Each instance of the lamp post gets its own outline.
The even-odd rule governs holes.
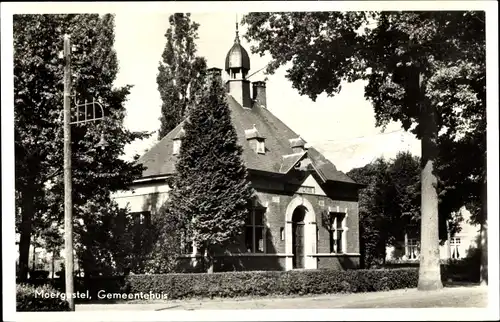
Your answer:
[[[70,103],[71,91],[71,56],[70,35],[64,35],[64,57],[65,61],[64,70],[64,154],[64,223],[65,253],[65,290],[70,310],[74,312],[75,308],[73,295],[74,293],[74,280],[73,272],[74,268],[73,255],[73,244],[72,201],[72,185],[71,162],[71,129],[70,125],[71,115]]]
[[[65,291],[67,300],[71,311],[75,311],[74,294],[74,255],[73,236],[72,191],[71,138],[71,124],[84,124],[90,122],[104,119],[104,111],[100,103],[93,100],[89,104],[86,100],[84,104],[77,104],[75,95],[76,121],[71,122],[71,71],[71,48],[69,35],[64,35],[64,46],[63,50],[64,66],[64,115],[63,119],[64,135],[64,229],[65,251]],[[85,108],[83,118],[84,119],[80,119],[80,107]],[[97,118],[96,111],[96,106],[100,108],[101,116]],[[90,118],[87,112],[94,112]],[[104,145],[102,135],[100,145]],[[88,106],[92,106],[92,110],[88,111]]]

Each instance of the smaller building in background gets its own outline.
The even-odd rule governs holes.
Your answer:
[[[462,259],[468,256],[470,250],[478,247],[479,227],[470,223],[471,213],[463,207],[459,210],[463,220],[460,225],[460,231],[453,235],[448,234],[448,238],[439,247],[441,260],[447,260],[451,259],[455,260]],[[404,239],[397,242],[395,246],[386,246],[386,261],[395,261],[410,262],[419,260],[420,250],[420,225],[412,225],[407,227],[404,235]]]

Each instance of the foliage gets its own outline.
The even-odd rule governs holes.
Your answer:
[[[160,274],[173,272],[177,265],[177,259],[182,252],[181,245],[181,238],[184,230],[182,214],[176,212],[173,202],[178,199],[171,194],[170,198],[154,215],[152,219],[152,225],[153,229],[151,233],[153,244],[146,263],[145,268],[146,272],[156,274]]]
[[[342,271],[331,269],[296,271],[264,271],[230,272],[207,274],[202,273],[186,274],[142,275],[135,275],[127,277],[130,288],[130,292],[135,293],[139,292],[168,293],[169,299],[174,299],[204,297],[229,297],[250,296],[319,294],[347,292],[368,292],[416,287],[418,276],[418,269],[409,269],[373,270],[354,270]]]
[[[184,119],[195,100],[202,90],[204,74],[206,67],[206,60],[196,55],[197,50],[195,41],[198,37],[197,31],[200,25],[190,20],[190,14],[176,13],[169,17],[170,26],[166,32],[165,36],[167,40],[162,56],[162,60],[159,65],[157,79],[158,88],[162,100],[161,117],[160,116],[161,125],[158,134],[160,140],[162,138],[179,124]]]
[[[482,124],[478,126],[475,132],[463,137],[458,140],[454,140],[444,135],[439,138],[440,145],[442,147],[438,161],[438,169],[440,176],[440,211],[449,212],[457,211],[464,205],[471,213],[471,223],[475,225],[486,223],[487,217],[487,210],[486,189],[487,185],[486,166],[486,116],[483,110],[484,114],[480,116]],[[475,158],[466,158],[465,155],[470,155]]]
[[[49,275],[49,271],[45,270],[33,270],[31,271],[30,272],[30,279],[47,279]]]
[[[58,228],[60,227],[55,226],[51,226],[41,232],[41,237],[43,241],[44,248],[48,250],[49,251],[56,253],[62,248],[64,242],[62,234],[60,230]]]
[[[69,311],[68,303],[60,297],[49,297],[55,295],[59,292],[47,285],[39,286],[38,287],[22,284],[18,284],[16,287],[16,311],[20,312],[33,311]],[[48,295],[48,299],[44,296],[38,294],[43,294]]]
[[[83,294],[88,292],[89,298],[76,298],[77,303],[81,301],[85,301],[94,299],[98,299],[99,292],[104,290],[107,293],[125,293],[129,290],[125,275],[116,275],[114,276],[98,276],[82,277],[74,276],[74,291]],[[51,293],[56,294],[60,292],[64,293],[65,287],[65,279],[63,273],[63,277],[55,278],[49,278],[31,279],[25,284],[35,288],[40,287],[48,287],[51,291]]]
[[[185,133],[176,165],[176,172],[168,205],[168,213],[173,221],[178,221],[187,235],[191,236],[197,248],[203,253],[207,250],[209,261],[209,269],[213,268],[212,254],[215,246],[222,247],[234,242],[236,237],[242,233],[253,191],[247,176],[247,170],[241,158],[242,148],[238,145],[236,132],[231,121],[230,111],[225,98],[225,92],[220,77],[215,75],[208,78],[204,91],[200,99],[191,111],[189,117],[183,125]]]
[[[250,13],[243,18],[243,23],[248,25],[247,40],[257,41],[257,46],[252,46],[252,52],[261,54],[270,53],[272,57],[267,69],[270,73],[289,62],[294,63],[286,72],[294,87],[314,100],[323,92],[333,95],[341,90],[341,80],[354,81],[360,79],[368,80],[365,95],[374,104],[378,125],[383,125],[392,120],[399,120],[407,130],[417,121],[416,104],[419,100],[415,90],[417,80],[414,76],[416,66],[424,69],[429,78],[427,94],[432,103],[440,107],[441,127],[448,126],[452,134],[459,133],[468,121],[462,117],[484,108],[477,95],[483,93],[484,80],[481,76],[484,70],[485,56],[484,12],[316,12]],[[454,111],[459,105],[463,108],[459,113]],[[454,84],[448,84],[447,80],[452,80]],[[460,91],[460,96],[452,95]],[[473,78],[475,82],[467,82]]]
[[[420,219],[420,158],[411,154],[410,152],[399,152],[391,163],[388,169],[388,174],[391,185],[391,191],[393,199],[391,203],[394,207],[396,212],[406,219],[406,222],[417,221]]]
[[[353,169],[346,174],[359,183],[367,185],[367,188],[361,190],[359,196],[359,214],[360,236],[360,247],[362,267],[368,268],[385,259],[385,248],[391,235],[389,229],[393,215],[390,211],[393,200],[389,197],[388,162],[381,158],[361,168],[357,168]]]
[[[405,230],[411,225],[420,228],[420,159],[407,152],[399,152],[394,159],[389,160],[379,159],[363,167],[353,169],[347,174],[357,182],[368,186],[360,191],[359,204],[361,251],[365,267],[383,262],[385,257],[385,246],[392,245],[396,242],[403,240]],[[448,220],[448,227],[452,236],[459,231],[462,218],[458,216],[450,216],[449,212],[440,211],[440,221]],[[446,225],[441,225],[444,231],[440,234],[443,241],[447,238]]]
[[[141,248],[141,244],[137,242],[136,233],[138,216],[133,214],[129,214],[126,209],[120,208],[115,201],[109,200],[105,198],[100,199],[96,196],[94,200],[87,202],[83,210],[88,215],[74,225],[74,231],[76,236],[75,241],[79,264],[86,276],[103,274],[106,275],[121,274],[130,270],[136,270],[140,269],[142,260],[146,250]],[[147,239],[142,240],[145,243]]]
[[[63,154],[63,133],[61,108],[63,100],[63,61],[56,58],[63,47],[63,34],[69,34],[76,49],[71,55],[72,67],[72,86],[76,97],[71,99],[78,102],[95,98],[101,102],[105,109],[106,120],[98,123],[90,123],[84,126],[72,126],[73,201],[75,222],[94,223],[92,234],[97,233],[95,229],[108,229],[97,224],[101,222],[98,213],[88,213],[97,202],[104,208],[110,203],[109,196],[110,192],[125,188],[142,170],[141,166],[119,158],[124,152],[124,146],[134,140],[146,137],[147,133],[131,132],[122,127],[125,114],[124,103],[131,87],[114,88],[113,84],[118,70],[118,61],[113,47],[114,39],[114,19],[112,15],[85,14],[78,15],[14,15],[14,70],[16,201],[21,209],[17,228],[21,235],[20,250],[20,267],[24,270],[32,230],[39,231],[54,223],[61,223],[63,218],[63,180],[62,176]],[[89,245],[75,245],[79,250],[98,247],[104,253],[108,247],[104,239],[99,243],[79,235],[89,233],[88,229],[78,229],[76,233],[80,241],[89,241]],[[96,146],[102,134],[108,144],[104,150]],[[25,272],[21,272],[21,277],[25,279]],[[96,257],[102,252],[95,252]]]
[[[51,253],[51,263],[52,277],[54,277],[55,271],[55,260],[59,258],[60,250],[62,249],[64,242],[62,232],[57,225],[53,225],[41,231],[41,238],[43,241],[43,245],[45,249]]]

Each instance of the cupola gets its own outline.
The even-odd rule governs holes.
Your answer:
[[[252,102],[250,88],[250,81],[246,79],[248,72],[250,69],[250,59],[247,52],[240,43],[238,31],[238,25],[236,22],[236,34],[233,46],[232,46],[226,56],[225,65],[225,70],[229,77],[226,83],[226,90],[243,108],[251,108]]]
[[[244,47],[240,43],[238,28],[238,24],[236,22],[236,34],[233,46],[231,48],[226,56],[225,65],[225,70],[230,76],[230,78],[240,78],[245,79],[250,69],[250,59],[248,54]]]

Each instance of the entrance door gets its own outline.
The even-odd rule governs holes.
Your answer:
[[[293,255],[294,253],[293,260],[293,268],[304,268],[304,225],[305,209],[302,207],[298,207],[294,212],[292,219],[292,233]]]

